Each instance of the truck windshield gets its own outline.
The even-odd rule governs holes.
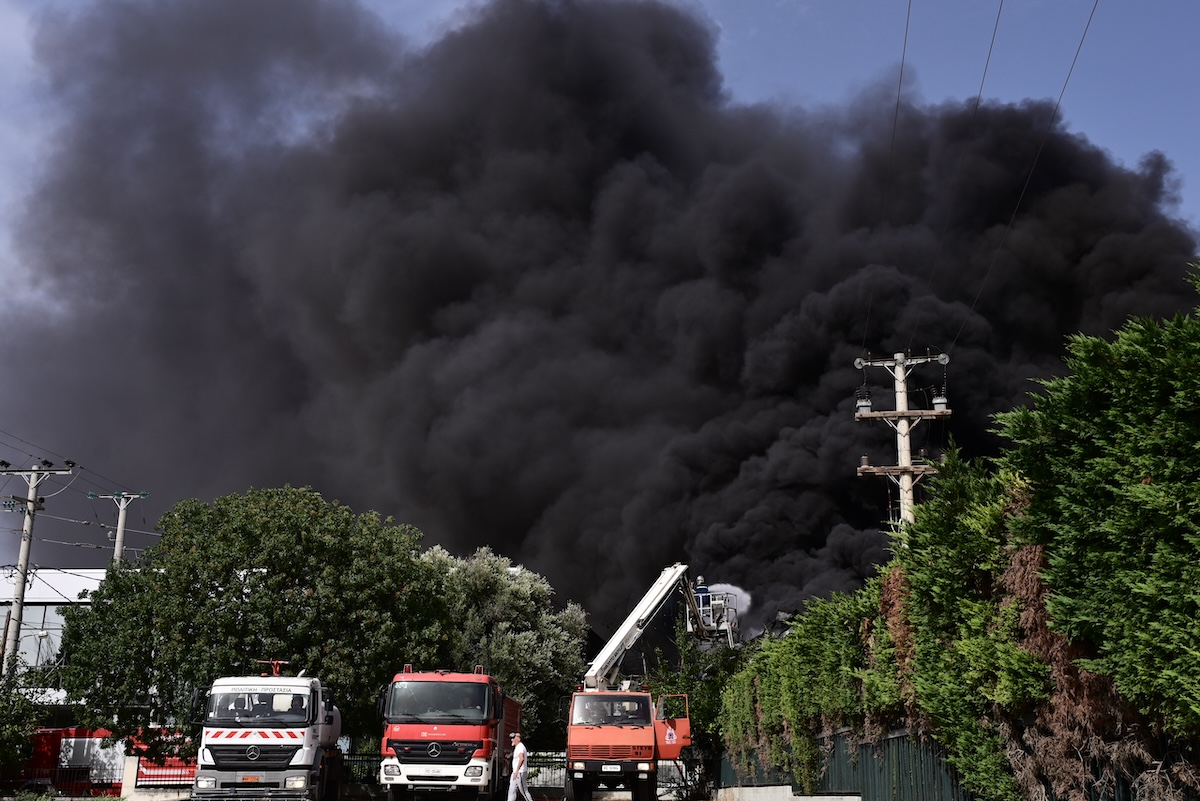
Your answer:
[[[425,681],[398,681],[391,686],[386,713],[388,719],[393,721],[414,720],[426,721],[437,720],[479,722],[487,720],[490,714],[488,685],[482,683]]]
[[[206,721],[221,724],[236,723],[243,726],[302,726],[311,722],[311,696],[306,693],[266,692],[216,692],[209,696]]]
[[[651,721],[649,697],[645,695],[632,694],[628,695],[614,694],[585,694],[576,695],[573,702],[571,719],[572,725],[649,725]]]

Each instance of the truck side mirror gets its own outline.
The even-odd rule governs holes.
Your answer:
[[[385,717],[385,707],[388,685],[382,685],[379,691],[376,704],[376,715],[382,721]]]
[[[189,708],[189,712],[190,722],[194,725],[203,725],[207,710],[207,691],[197,687],[192,690]]]

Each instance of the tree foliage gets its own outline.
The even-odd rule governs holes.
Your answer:
[[[64,687],[80,706],[84,724],[109,728],[118,736],[138,736],[160,751],[175,746],[153,724],[182,728],[191,718],[192,690],[205,687],[217,676],[259,673],[258,659],[286,659],[291,673],[303,669],[332,687],[349,736],[378,736],[375,702],[380,687],[407,662],[422,668],[470,669],[475,663],[503,664],[510,694],[537,700],[545,684],[565,681],[550,669],[570,669],[570,655],[582,652],[578,609],[555,613],[550,608],[551,592],[543,579],[523,571],[509,572],[507,562],[485,553],[459,561],[440,551],[421,552],[419,530],[327,501],[313,490],[284,487],[221,497],[210,505],[189,499],[174,506],[161,521],[162,538],[138,567],[113,566],[87,606],[66,609]],[[550,672],[533,677],[515,669],[510,653],[534,654],[533,638],[562,650],[536,664]],[[491,641],[477,641],[479,613],[488,617]]]
[[[918,732],[931,732],[945,747],[967,790],[988,801],[1012,801],[1020,796],[1006,756],[1004,733],[994,721],[1020,716],[1047,694],[1047,665],[1023,647],[1019,600],[1008,593],[1003,580],[1012,555],[1005,529],[1006,513],[1023,488],[1012,476],[997,477],[966,463],[951,449],[913,523],[898,534],[893,560],[858,592],[811,600],[783,639],[767,643],[753,663],[726,692],[725,709],[741,731],[728,741],[743,770],[750,768],[753,753],[769,755],[768,767],[791,770],[802,790],[816,791],[824,761],[814,741],[847,727],[868,742],[903,721]]]
[[[1030,510],[1019,529],[1029,540],[1047,546],[1046,578],[1052,589],[1047,605],[1055,629],[1093,653],[1086,666],[1113,679],[1121,695],[1176,734],[1200,734],[1200,625],[1200,486],[1200,319],[1184,315],[1164,323],[1136,319],[1123,328],[1112,342],[1078,335],[1070,340],[1069,376],[1047,382],[1034,407],[1001,415],[1002,432],[1016,443],[1006,462],[1028,476],[1035,489]]]
[[[28,755],[33,734],[37,729],[41,712],[35,700],[36,696],[34,688],[40,686],[40,682],[29,680],[41,675],[39,671],[31,671],[20,662],[14,653],[10,658],[3,677],[0,677],[0,770],[11,769],[20,765]]]
[[[709,798],[719,772],[723,746],[722,709],[722,694],[725,686],[746,659],[748,650],[738,646],[731,646],[725,641],[703,642],[687,632],[686,617],[681,616],[675,624],[675,640],[678,650],[677,659],[669,659],[660,649],[656,652],[655,665],[647,678],[653,695],[682,693],[687,695],[692,738],[691,758],[699,763],[699,786],[687,788],[692,798]]]
[[[450,664],[467,668],[478,663],[523,705],[523,735],[533,748],[562,742],[565,724],[559,712],[560,700],[568,695],[582,673],[585,614],[581,607],[571,602],[561,609],[554,607],[552,586],[542,577],[483,547],[466,560],[454,557],[439,547],[428,551],[425,558],[447,579],[447,607],[455,626],[449,654]]]
[[[997,416],[999,431],[1014,444],[991,466],[967,463],[952,451],[934,479],[913,524],[896,531],[893,561],[859,593],[810,602],[786,638],[765,643],[751,662],[728,683],[724,699],[727,745],[742,771],[758,756],[766,766],[786,766],[811,790],[824,764],[814,736],[836,725],[850,726],[868,741],[889,716],[905,718],[912,732],[931,735],[944,745],[966,788],[982,799],[1110,794],[1120,782],[1143,798],[1177,798],[1184,788],[1200,790],[1200,756],[1193,744],[1200,727],[1200,519],[1200,401],[1200,321],[1192,314],[1166,321],[1132,320],[1109,341],[1080,336],[1069,339],[1068,374],[1046,382],[1030,407]]]
[[[859,592],[809,600],[785,637],[763,641],[746,666],[727,683],[722,699],[725,745],[734,764],[743,775],[759,768],[791,773],[802,791],[815,793],[823,764],[814,739],[846,726],[861,730],[881,727],[881,721],[897,715],[900,707],[891,635],[878,619],[881,583],[874,578]]]
[[[1005,749],[1005,734],[997,721],[1018,718],[1048,695],[1049,666],[1023,646],[1021,599],[1010,591],[1003,580],[1014,554],[1007,527],[1008,515],[1025,503],[1026,487],[1016,475],[991,473],[980,466],[964,463],[953,450],[941,466],[932,494],[904,535],[906,547],[898,548],[891,570],[900,572],[906,587],[905,623],[911,631],[912,652],[903,678],[912,688],[909,713],[935,733],[962,777],[964,787],[984,799],[1016,799],[1020,796]]]

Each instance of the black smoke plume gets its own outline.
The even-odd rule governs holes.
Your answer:
[[[601,627],[617,622],[665,565],[684,560],[709,579],[751,591],[760,619],[819,594],[854,588],[884,556],[888,484],[854,475],[861,454],[882,465],[896,459],[891,430],[853,422],[855,388],[870,381],[877,409],[891,406],[889,377],[854,370],[856,356],[947,350],[952,363],[913,371],[914,406],[946,381],[953,422],[924,425],[917,443],[940,449],[951,435],[972,455],[990,452],[989,415],[1024,401],[1034,378],[1059,370],[1066,333],[1107,334],[1131,315],[1167,315],[1195,304],[1183,275],[1196,247],[1191,232],[1173,219],[1173,172],[1159,153],[1131,171],[1053,118],[1050,102],[923,105],[884,86],[837,110],[737,105],[724,94],[711,27],[674,6],[650,1],[496,0],[427,48],[406,45],[362,7],[316,0],[258,3],[115,0],[40,17],[36,46],[58,124],[17,232],[29,283],[46,302],[9,312],[4,426],[150,491],[160,512],[176,500],[292,483],[420,525],[429,540],[461,554],[485,544],[547,575],[563,596],[582,601]]]

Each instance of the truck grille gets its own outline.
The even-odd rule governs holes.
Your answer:
[[[217,768],[221,770],[277,770],[287,767],[300,747],[291,745],[209,745],[208,749]]]
[[[613,760],[650,759],[653,755],[653,748],[649,746],[607,745],[582,745],[569,748],[568,760]]]
[[[427,740],[405,741],[388,739],[387,744],[402,764],[464,765],[469,763],[475,752],[482,747],[482,741],[431,741]]]

